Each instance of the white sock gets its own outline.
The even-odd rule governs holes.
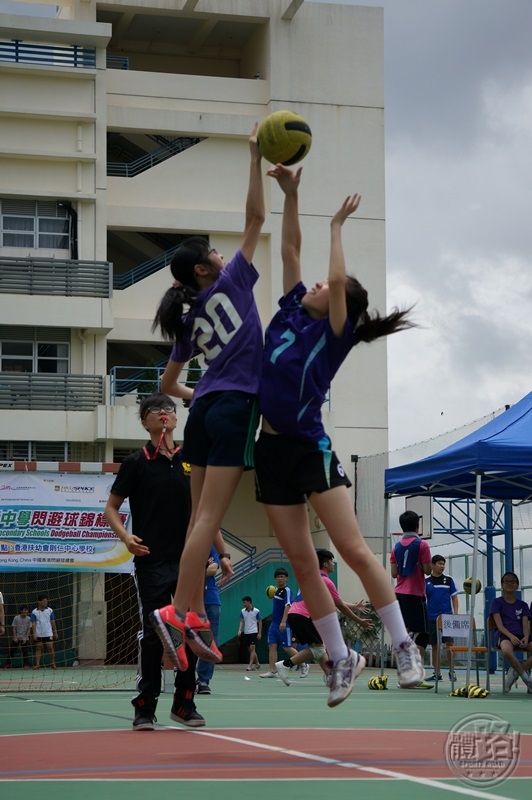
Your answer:
[[[336,611],[318,620],[313,620],[315,626],[323,642],[330,660],[335,662],[346,658],[349,652],[342,635]]]
[[[394,602],[377,610],[378,613],[386,629],[391,636],[394,648],[398,648],[408,637],[408,633],[403,619],[398,601],[396,599]]]

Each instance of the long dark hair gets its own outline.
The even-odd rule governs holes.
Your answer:
[[[172,340],[179,339],[183,330],[182,318],[185,306],[191,306],[200,290],[195,271],[195,266],[200,263],[210,267],[209,255],[210,249],[208,240],[198,236],[188,238],[178,247],[173,256],[170,265],[171,272],[177,284],[167,290],[160,302],[152,326],[153,331],[159,326],[164,338]]]
[[[346,279],[346,292],[347,314],[351,324],[355,327],[354,338],[355,344],[361,341],[368,343],[382,337],[417,326],[408,317],[412,307],[403,310],[395,309],[388,315],[383,318],[376,310],[369,314],[367,310],[369,304],[367,291],[356,278],[348,275]]]

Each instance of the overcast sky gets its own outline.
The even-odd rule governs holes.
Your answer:
[[[389,306],[416,303],[415,318],[422,327],[389,338],[389,395],[390,447],[395,448],[438,435],[516,401],[532,389],[532,0],[368,0],[364,3],[344,0],[348,4],[384,7],[387,259]],[[0,9],[13,8],[15,4],[0,3]]]
[[[532,0],[368,0],[364,3],[344,1],[350,4],[384,7],[387,260],[389,306],[416,303],[415,318],[424,327],[389,338],[389,386],[390,444],[392,448],[430,438],[518,400],[532,389]]]

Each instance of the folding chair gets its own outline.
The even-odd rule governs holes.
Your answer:
[[[467,654],[468,648],[470,625],[470,616],[465,614],[450,615],[450,614],[439,615],[437,622],[437,643],[440,666],[444,651],[450,651],[453,655],[451,691],[455,690],[455,680],[454,680],[456,661],[454,657],[458,652]],[[480,677],[479,668],[483,667],[486,671],[486,689],[489,690],[490,686],[489,663],[489,651],[488,647],[478,645],[475,621],[473,619],[473,634],[471,652],[471,665],[475,667],[477,684],[479,685]],[[453,638],[455,644],[449,645],[443,643],[443,636]],[[435,688],[437,694],[439,681],[435,681]]]

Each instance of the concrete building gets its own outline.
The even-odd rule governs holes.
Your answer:
[[[154,387],[171,348],[150,330],[155,308],[171,280],[167,265],[174,249],[187,234],[206,234],[217,249],[230,257],[240,243],[248,169],[248,136],[255,121],[282,107],[305,116],[313,132],[312,150],[305,162],[300,201],[304,274],[308,284],[327,275],[330,217],[346,195],[358,190],[364,198],[359,212],[343,230],[348,267],[368,289],[372,307],[386,308],[384,192],[383,67],[382,13],[380,9],[287,0],[63,0],[56,17],[0,14],[0,233],[0,460],[114,461],[141,444],[136,394]],[[333,385],[326,424],[346,469],[351,471],[353,454],[387,451],[386,342],[355,349]],[[280,238],[283,194],[266,179],[267,218],[255,261],[261,277],[256,294],[262,318],[267,324],[281,293]],[[265,516],[254,500],[251,474],[245,475],[225,527],[263,549],[274,544]],[[318,545],[328,541],[318,519],[310,519]],[[178,409],[181,433],[186,411]]]

